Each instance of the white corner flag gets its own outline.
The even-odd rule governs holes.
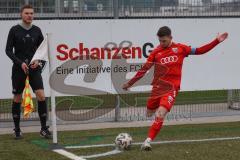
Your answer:
[[[47,33],[47,34],[44,38],[44,39],[36,51],[30,63],[30,65],[33,61],[38,60],[47,62],[48,60],[49,64],[49,77],[53,70],[53,59],[51,58],[49,53],[52,51],[49,49],[53,48],[51,46],[50,40],[51,42],[51,33]],[[51,117],[52,125],[53,139],[53,143],[56,144],[57,144],[57,132],[56,115],[56,107],[55,96],[55,92],[50,86],[51,107]]]
[[[37,60],[48,61],[48,39],[47,34],[44,38],[44,39],[36,51],[30,63],[30,65],[33,61]]]
[[[36,51],[30,63],[34,62],[32,61],[41,60],[39,61],[49,62],[49,78],[54,69],[52,63],[53,65],[53,58],[51,58],[50,53],[53,51],[50,49],[54,48],[52,46],[51,39],[52,41],[52,35],[51,33],[47,33],[47,34],[44,38],[44,39]],[[57,144],[57,125],[56,110],[55,93],[55,92],[50,86],[51,107],[51,117],[52,125],[53,139],[53,143],[56,144]],[[45,66],[44,64],[43,68]]]

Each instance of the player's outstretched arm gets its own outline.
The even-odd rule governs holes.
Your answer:
[[[139,71],[138,69],[138,71],[134,77],[126,83],[124,85],[123,83],[122,89],[127,90],[136,82],[144,76],[149,69],[153,66],[154,62],[155,52],[156,54],[157,50],[156,48],[149,56],[146,63],[143,66]]]
[[[220,43],[227,39],[228,35],[228,34],[226,31],[225,33],[219,34],[217,36],[213,41],[200,47],[196,48],[195,53],[193,54],[197,55],[200,55],[208,52]]]
[[[125,90],[129,90],[127,89],[129,88],[136,82],[143,77],[146,73],[152,66],[154,62],[148,60],[144,65],[136,74],[132,79],[127,82],[128,83],[123,84],[122,88]]]

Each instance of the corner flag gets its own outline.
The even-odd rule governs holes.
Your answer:
[[[31,93],[29,83],[29,77],[28,75],[25,82],[25,86],[23,96],[22,106],[24,109],[24,117],[27,118],[29,117],[30,113],[31,113],[35,110],[34,109]]]
[[[30,63],[30,65],[33,61],[38,60],[44,61],[48,61],[48,45],[47,34],[44,39],[36,51]]]

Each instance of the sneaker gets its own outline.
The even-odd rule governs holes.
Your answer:
[[[42,128],[40,132],[40,136],[46,138],[47,139],[51,139],[52,138],[52,134],[51,133],[48,129],[49,129],[49,126],[45,127],[47,128]]]
[[[23,138],[22,133],[20,129],[15,129],[17,128],[13,129],[14,131],[14,139],[19,140],[17,139],[22,139]]]
[[[151,139],[147,138],[144,142],[141,147],[141,150],[148,151],[150,151],[152,148],[150,143],[151,141]]]

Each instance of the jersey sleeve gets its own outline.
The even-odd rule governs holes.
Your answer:
[[[206,44],[200,47],[196,48],[195,55],[199,55],[204,54],[210,51],[211,50],[220,43],[218,40],[219,39],[215,39],[209,43]]]
[[[214,39],[214,40],[206,44],[196,48],[193,48],[189,46],[181,44],[181,47],[185,50],[184,53],[185,54],[186,52],[186,56],[191,55],[199,55],[204,54],[210,51],[211,50],[220,43],[218,40],[219,39]]]
[[[156,49],[152,51],[147,59],[146,63],[145,63],[141,69],[139,70],[138,71],[134,77],[127,83],[131,86],[137,81],[143,77],[149,69],[153,66],[155,59],[155,53],[156,53],[158,49]]]
[[[181,47],[183,51],[184,56],[186,57],[191,54],[194,54],[195,52],[195,48],[192,48],[191,46],[184,44],[179,43],[179,45],[178,43],[179,47]]]
[[[13,62],[13,63],[17,64],[21,66],[21,65],[23,62],[17,57],[16,56],[13,52],[14,44],[14,27],[12,27],[9,32],[7,40],[6,48],[5,51],[7,55]]]

